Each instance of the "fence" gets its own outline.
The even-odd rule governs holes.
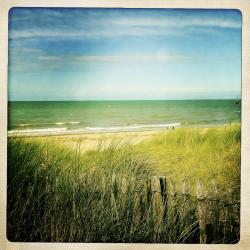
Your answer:
[[[187,242],[187,238],[191,235],[197,234],[197,242],[204,243],[237,242],[239,238],[240,210],[240,204],[239,197],[234,197],[232,189],[228,189],[223,200],[219,197],[216,185],[214,181],[212,181],[209,192],[206,191],[203,184],[199,179],[196,184],[196,195],[190,195],[188,179],[186,176],[183,180],[182,185],[178,193],[173,178],[167,178],[164,176],[155,176],[150,180],[144,180],[143,188],[137,189],[133,183],[129,185],[125,177],[117,177],[114,173],[111,182],[111,205],[119,217],[118,207],[125,209],[128,201],[128,196],[132,194],[134,214],[134,224],[137,225],[146,220],[151,220],[154,228],[154,238],[157,243],[158,234],[166,227],[170,225],[173,227],[178,223],[182,223],[184,231],[178,233],[179,235],[177,239],[178,242]]]

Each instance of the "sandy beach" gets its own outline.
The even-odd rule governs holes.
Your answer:
[[[68,133],[61,132],[47,133],[13,133],[7,134],[9,138],[17,139],[21,139],[25,141],[29,141],[32,142],[36,141],[45,143],[48,142],[52,142],[62,146],[66,146],[70,148],[76,148],[79,144],[82,151],[92,150],[96,150],[98,147],[105,148],[113,143],[119,145],[123,145],[127,143],[132,144],[137,144],[143,141],[152,139],[156,135],[162,133],[166,133],[171,131],[180,129],[178,126],[177,128],[165,129],[146,130],[136,131],[122,131],[87,133],[76,131],[71,131]],[[234,124],[226,124],[224,125],[219,125],[201,126],[189,127],[189,129],[197,128],[202,130],[202,134],[206,132],[208,128],[223,128]],[[188,127],[185,128],[188,129]]]
[[[21,139],[25,141],[34,141],[34,139],[37,141],[46,143],[47,142],[52,142],[60,145],[69,147],[74,149],[80,143],[81,147],[81,151],[94,150],[100,146],[104,148],[113,143],[120,144],[118,145],[123,145],[127,143],[135,144],[139,143],[144,140],[150,139],[156,134],[162,132],[162,130],[155,130],[153,131],[137,131],[123,132],[95,133],[61,134],[55,134],[51,135],[47,134],[45,135],[41,134],[33,135],[29,134],[23,135],[18,134],[16,135],[9,135],[10,138],[14,138]]]

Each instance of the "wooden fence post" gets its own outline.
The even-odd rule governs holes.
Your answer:
[[[164,205],[165,205],[166,200],[167,196],[167,192],[166,181],[166,177],[164,176],[160,176],[159,179],[160,179],[161,193]]]
[[[155,214],[157,217],[157,228],[162,223],[164,214],[164,209],[162,197],[161,183],[161,179],[159,177],[155,176],[154,176],[152,180],[152,187],[151,185],[152,193],[152,202],[153,210]]]
[[[176,190],[174,182],[172,175],[169,179],[169,206],[171,213],[171,217],[174,217],[174,213],[176,213],[177,212],[175,208],[176,202]]]
[[[116,216],[117,217],[118,217],[117,204],[116,205],[117,199],[117,182],[116,177],[114,172],[113,172],[111,180],[111,205],[112,209],[114,209]]]
[[[169,212],[170,210],[171,214],[169,214],[169,216],[172,220],[173,221],[174,221],[175,215],[177,212],[175,208],[176,204],[176,191],[174,181],[172,175],[169,179]]]
[[[167,214],[167,188],[166,177],[164,176],[160,176],[159,179],[160,179],[161,191],[162,200],[163,206],[163,216],[162,220],[164,220],[166,218]]]
[[[206,207],[204,191],[204,187],[202,182],[200,181],[198,181],[196,187],[196,194],[198,201],[197,207],[198,209],[199,228],[200,232],[200,243],[205,243],[207,242],[207,238],[206,221]]]
[[[220,226],[220,217],[218,205],[217,198],[218,200],[218,192],[216,184],[214,180],[212,180],[211,185],[211,196],[212,200],[211,205],[212,209],[211,207],[212,227],[213,233],[212,231],[213,237],[213,241],[217,242],[215,241],[218,239],[218,235]]]
[[[181,217],[183,221],[184,224],[189,222],[185,221],[188,219],[186,217],[190,208],[190,203],[189,188],[188,179],[186,175],[183,180],[182,189],[182,199],[183,197],[182,202],[183,200],[182,206]]]

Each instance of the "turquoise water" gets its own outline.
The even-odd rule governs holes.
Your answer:
[[[23,102],[9,102],[8,113],[8,127],[9,133],[20,132],[43,132],[56,131],[63,132],[79,130],[84,132],[131,130],[141,130],[161,128],[166,128],[176,126],[205,126],[225,124],[232,122],[240,122],[241,114],[241,106],[234,100],[180,100],[178,101],[65,101]]]

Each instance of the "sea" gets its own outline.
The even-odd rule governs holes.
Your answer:
[[[240,123],[241,119],[241,105],[239,101],[235,100],[140,100],[136,101],[8,101],[8,134],[49,134],[86,133],[109,132],[171,129],[178,127],[204,127],[215,126],[234,123]]]

